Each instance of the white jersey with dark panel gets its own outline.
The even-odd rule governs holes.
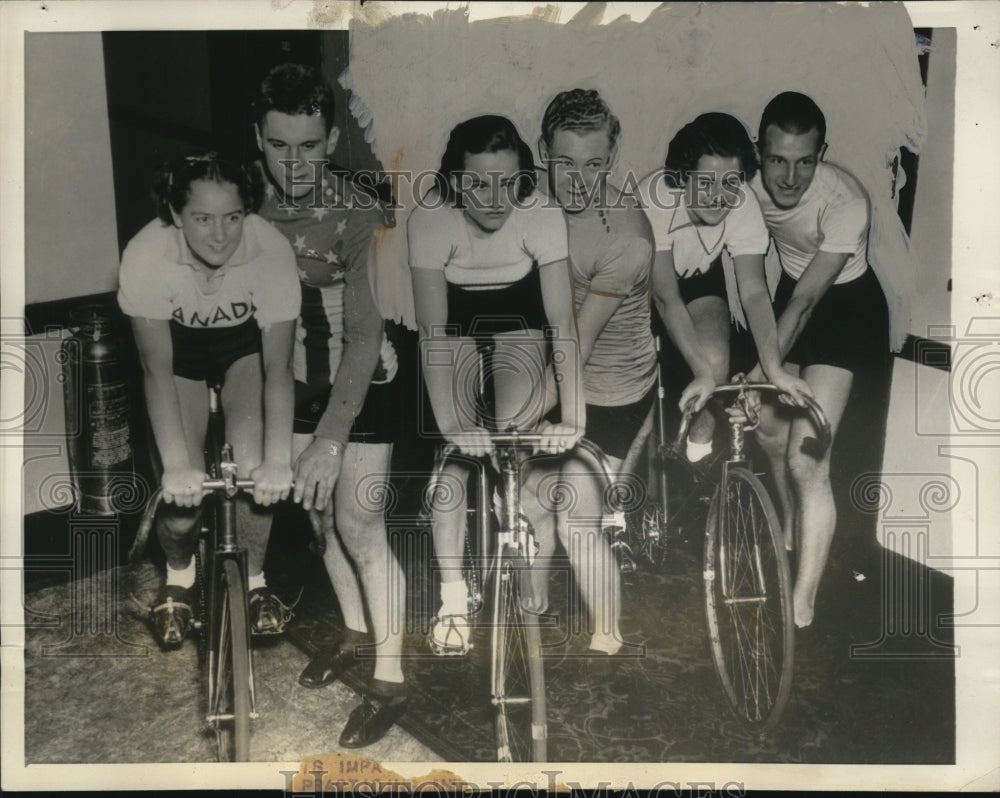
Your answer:
[[[197,265],[181,229],[153,220],[130,241],[123,254],[119,278],[118,300],[123,312],[130,316],[169,321],[173,353],[173,373],[189,379],[204,380],[223,376],[230,365],[243,356],[261,352],[260,332],[277,322],[290,321],[298,316],[300,300],[294,257],[288,243],[261,218],[251,213],[244,218],[242,237],[232,256],[219,268],[209,273]]]
[[[526,198],[521,207],[514,207],[501,228],[491,232],[481,231],[466,219],[462,211],[450,206],[418,207],[411,213],[407,227],[410,268],[442,271],[447,284],[447,334],[474,337],[481,344],[486,344],[493,335],[514,331],[544,330],[548,324],[541,288],[540,268],[567,259],[568,251],[566,223],[559,208],[545,207],[540,196],[533,194]]]
[[[765,255],[769,247],[769,237],[760,206],[753,191],[744,185],[741,189],[741,201],[717,225],[707,225],[694,222],[689,214],[685,189],[668,187],[663,170],[644,178],[639,187],[639,195],[653,231],[656,251],[672,251],[675,271],[679,281],[705,274],[720,261],[725,275],[726,291],[732,317],[743,326],[747,324],[740,304],[733,263],[721,257],[724,250],[732,258],[750,255]]]
[[[294,257],[287,241],[259,216],[250,213],[244,220],[241,241],[228,261],[209,275],[198,266],[181,229],[155,220],[146,225],[126,246],[122,259],[118,300],[126,315],[162,320],[173,320],[181,325],[198,329],[232,327],[252,318],[265,331],[273,323],[297,318],[300,300]]]
[[[501,228],[491,233],[477,233],[460,210],[450,206],[414,208],[408,220],[407,229],[410,268],[442,270],[448,282],[472,290],[509,286],[526,276],[534,265],[540,266],[566,259],[568,255],[567,231],[562,212],[558,207],[545,207],[542,196],[531,194],[519,207],[515,206]]]
[[[869,207],[866,193],[856,179],[839,167],[819,161],[811,184],[795,207],[785,210],[776,206],[763,186],[760,173],[750,182],[762,209],[766,225],[774,239],[783,271],[795,279],[799,279],[818,251],[850,255],[834,284],[842,284],[859,278],[867,269],[867,238],[869,226]]]
[[[584,370],[583,381],[587,404],[604,406],[620,406],[637,402],[645,396],[655,383],[657,361],[650,316],[650,285],[653,245],[648,223],[639,208],[630,204],[624,208],[611,210],[606,217],[610,231],[600,237],[594,247],[580,239],[574,240],[574,219],[570,221],[570,257],[575,306],[578,312],[589,293],[622,298],[621,303],[598,336]]]

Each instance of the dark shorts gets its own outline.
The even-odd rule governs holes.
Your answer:
[[[463,337],[474,337],[479,344],[485,342],[494,335],[505,332],[531,330],[544,330],[548,323],[543,302],[538,268],[533,268],[526,276],[511,285],[496,289],[470,290],[451,283],[447,285],[448,334]]]
[[[173,374],[187,379],[203,381],[224,377],[229,367],[238,360],[249,355],[260,354],[262,349],[260,329],[255,319],[251,318],[233,327],[195,328],[188,327],[171,320],[169,324],[173,349]]]
[[[727,301],[727,293],[724,270],[722,264],[722,255],[720,254],[712,263],[707,271],[691,276],[685,277],[677,276],[678,286],[682,300],[686,305],[699,298],[706,296],[719,296],[723,301]]]
[[[803,367],[819,364],[829,365],[845,369],[854,373],[865,370],[885,359],[888,352],[888,312],[884,295],[874,273],[869,267],[863,275],[849,282],[830,286],[815,307],[811,316],[785,360]],[[783,272],[775,294],[774,307],[776,318],[786,308],[797,281]]]
[[[639,401],[630,404],[619,406],[602,406],[586,404],[586,428],[585,437],[602,449],[608,456],[624,459],[644,422],[656,396],[657,390],[655,384]]]
[[[353,423],[349,436],[349,443],[393,443],[399,434],[399,423],[403,417],[394,383],[370,385],[361,410]],[[295,408],[293,432],[297,434],[313,434],[328,405],[332,385],[311,385],[295,381]]]

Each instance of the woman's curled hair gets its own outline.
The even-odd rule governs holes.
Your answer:
[[[158,218],[166,225],[173,225],[172,210],[179,215],[188,204],[192,183],[202,180],[223,184],[230,183],[236,186],[244,211],[248,213],[255,212],[260,206],[263,196],[263,179],[258,169],[236,162],[220,158],[214,151],[205,154],[190,156],[166,163],[158,170],[153,183],[153,194],[156,202]]]

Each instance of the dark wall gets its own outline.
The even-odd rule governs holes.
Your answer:
[[[153,173],[163,162],[211,148],[237,158],[253,159],[257,154],[248,105],[263,75],[275,64],[296,61],[322,67],[322,48],[342,49],[347,59],[347,32],[334,35],[310,31],[106,32],[103,37],[120,249],[156,214],[149,192]]]

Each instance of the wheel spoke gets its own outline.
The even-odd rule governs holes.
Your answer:
[[[790,588],[787,570],[778,548],[782,543],[773,507],[756,477],[745,469],[736,467],[729,470],[724,489],[717,494],[706,532],[706,601],[714,660],[727,695],[735,712],[748,723],[766,730],[776,722],[787,701],[791,676],[791,635]]]
[[[520,580],[529,578],[528,572],[506,560],[496,576],[493,640],[492,700],[496,714],[497,761],[543,761],[545,757],[544,720],[545,707],[543,670],[538,627],[534,617],[525,615],[520,604]]]
[[[249,757],[249,724],[252,708],[252,675],[243,583],[239,567],[233,559],[223,562],[223,572],[219,589],[221,594],[216,609],[218,616],[216,627],[215,651],[210,661],[210,682],[209,721],[215,730],[219,761],[247,761]]]

